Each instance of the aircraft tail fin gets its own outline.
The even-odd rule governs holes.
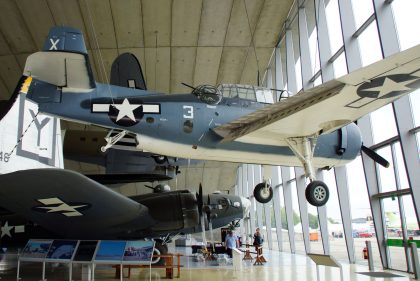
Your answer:
[[[123,53],[115,59],[112,65],[111,70],[111,75],[110,84],[119,86],[124,87],[134,88],[143,90],[147,90],[146,84],[143,73],[140,63],[134,55],[130,53]]]
[[[84,89],[88,90],[96,87],[89,60],[82,32],[76,29],[68,27],[52,27],[43,47],[43,51],[32,54],[27,59],[24,70],[24,76],[31,76],[36,79],[59,87],[76,88],[79,92]]]

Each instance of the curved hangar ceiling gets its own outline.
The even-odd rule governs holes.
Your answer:
[[[102,57],[106,73],[109,77],[110,67],[114,59],[121,53],[128,52],[134,53],[142,64],[148,88],[167,93],[187,92],[189,89],[182,86],[181,82],[193,85],[206,84],[233,83],[256,84],[257,64],[251,42],[252,36],[256,49],[260,71],[264,72],[278,38],[282,25],[292,4],[292,0],[122,0],[1,0],[0,8],[0,99],[7,99],[13,90],[21,74],[26,58],[29,54],[40,50],[51,26],[58,25],[66,25],[81,29],[85,35],[96,79],[102,82],[106,80],[99,53]],[[99,46],[98,52],[96,40]]]

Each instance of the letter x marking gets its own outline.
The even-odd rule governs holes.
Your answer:
[[[57,39],[55,42],[51,37],[50,40],[50,41],[52,45],[51,46],[49,50],[58,50],[57,47],[57,45],[60,40],[61,39]]]

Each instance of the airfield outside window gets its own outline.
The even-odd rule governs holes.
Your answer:
[[[221,101],[222,97],[222,93],[215,87],[210,85],[203,85],[199,86],[193,90],[192,94],[196,95],[200,100],[208,104],[214,105],[218,104]]]

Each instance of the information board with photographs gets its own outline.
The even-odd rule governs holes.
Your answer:
[[[44,260],[48,252],[53,241],[51,240],[36,240],[30,239],[27,243],[25,247],[20,256],[21,261],[22,260]]]
[[[127,263],[132,264],[132,263],[141,264],[150,264],[153,254],[154,245],[154,241],[127,241],[124,252],[123,261],[123,263]]]
[[[72,258],[76,248],[78,241],[76,240],[54,240],[50,248],[46,257],[47,260],[56,261],[70,261]]]
[[[91,262],[95,253],[96,248],[98,243],[98,241],[82,241],[84,240],[80,241],[73,260],[75,262]]]
[[[122,261],[122,259],[127,241],[111,241],[103,240],[99,242],[99,244],[98,249],[95,256],[95,262],[104,263],[106,263],[118,261]]]

